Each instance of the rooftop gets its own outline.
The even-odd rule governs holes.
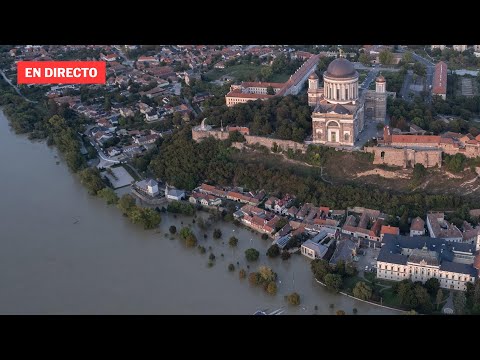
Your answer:
[[[459,252],[473,256],[476,247],[472,244],[462,243],[453,243],[443,239],[421,236],[411,237],[399,235],[385,234],[383,241],[383,245],[378,256],[378,261],[404,265],[408,262],[420,263],[423,259],[426,264],[433,266],[440,266],[441,270],[457,272],[471,275],[472,276],[477,276],[477,270],[470,264],[458,263],[454,261],[454,255]],[[410,254],[405,249],[412,250]]]

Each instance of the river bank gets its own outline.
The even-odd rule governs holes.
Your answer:
[[[330,293],[316,283],[310,271],[308,260],[300,256],[292,256],[291,260],[267,259],[265,253],[269,243],[246,229],[234,227],[231,223],[218,223],[207,231],[208,238],[204,241],[202,232],[188,217],[163,214],[159,230],[145,231],[122,216],[116,208],[108,205],[101,199],[90,196],[59,156],[57,150],[39,141],[32,142],[24,135],[17,136],[11,131],[4,116],[0,111],[0,148],[4,154],[0,159],[2,174],[0,184],[6,191],[0,207],[3,216],[0,222],[1,243],[0,262],[0,281],[3,290],[0,299],[0,313],[5,314],[251,314],[257,309],[287,307],[287,314],[313,314],[317,304],[319,314],[332,314],[339,308],[351,314],[355,306],[360,314],[391,314],[392,312]],[[243,251],[252,245],[261,252],[260,260],[250,266],[251,270],[264,263],[272,267],[279,275],[278,294],[273,297],[239,279],[236,261],[246,268]],[[201,245],[211,246],[216,257],[215,266],[207,268],[208,252],[202,256],[197,249],[187,249],[179,239],[172,240],[164,236],[171,224],[180,228],[190,223]],[[287,306],[282,296],[294,289],[302,296],[302,305],[296,308]],[[239,239],[238,249],[230,249],[227,242],[232,233]],[[215,227],[222,229],[222,240],[213,240],[211,235]],[[234,273],[228,272],[227,267],[231,261],[237,269]],[[332,303],[336,304],[333,310],[328,307]]]

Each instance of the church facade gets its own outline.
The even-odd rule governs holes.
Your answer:
[[[367,107],[369,117],[383,122],[386,115],[386,82],[382,75],[376,79],[376,90],[360,91],[358,83],[359,75],[350,61],[340,57],[332,61],[323,75],[324,83],[323,89],[319,85],[318,76],[314,73],[309,77],[308,102],[314,109],[312,115],[312,142],[332,146],[354,146],[355,142],[365,125],[365,112]]]

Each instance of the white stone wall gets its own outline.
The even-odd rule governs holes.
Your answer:
[[[468,281],[474,283],[475,279],[469,275],[439,270],[439,267],[431,266],[422,266],[415,264],[400,265],[377,261],[377,277],[383,279],[395,281],[399,281],[410,278],[413,282],[418,281],[425,283],[428,279],[433,277],[438,279],[442,288],[459,290],[463,291],[467,290],[465,285]]]

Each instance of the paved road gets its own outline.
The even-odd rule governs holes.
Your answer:
[[[378,132],[377,125],[380,122],[373,120],[366,120],[365,122],[365,126],[363,130],[359,135],[354,148],[355,150],[359,150],[367,141],[373,138],[378,136]]]
[[[427,100],[429,103],[431,100],[431,91],[433,84],[433,79],[435,68],[435,64],[429,60],[413,52],[412,54],[414,59],[419,62],[426,66],[426,79],[425,88],[429,93]]]
[[[406,75],[405,76],[400,93],[400,95],[403,99],[408,100],[409,96],[409,91],[410,85],[412,80],[413,72],[412,70],[408,70]]]
[[[371,83],[376,77],[378,73],[378,69],[374,68],[372,69],[371,69],[367,76],[360,86],[361,89],[368,89]]]
[[[133,67],[134,62],[133,61],[128,59],[126,55],[125,55],[121,49],[114,48],[117,50],[117,54],[124,59],[124,64],[126,64],[128,66]]]

